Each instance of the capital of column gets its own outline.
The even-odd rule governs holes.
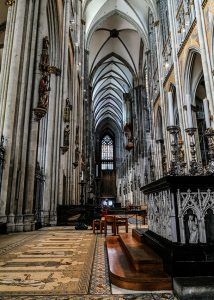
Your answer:
[[[154,25],[156,28],[159,24],[160,23],[159,20],[155,20],[157,21],[154,21]]]
[[[8,6],[13,6],[11,5],[15,4],[15,0],[6,0],[5,4]]]
[[[148,55],[150,54],[151,50],[149,49],[145,51],[145,54]]]

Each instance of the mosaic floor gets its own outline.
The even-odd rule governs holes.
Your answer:
[[[77,231],[70,227],[61,228],[57,227],[31,233],[13,234],[5,236],[0,236],[0,300],[51,300],[56,299],[69,300],[92,299],[97,300],[101,299],[118,300],[135,299],[150,300],[175,300],[176,298],[170,293],[163,293],[137,292],[120,289],[110,284],[108,276],[107,258],[104,243],[104,237],[98,234],[94,235],[91,230],[83,231]]]
[[[46,231],[42,232],[29,241],[6,253],[0,257],[0,295],[15,294],[19,295],[34,294],[56,295],[73,294],[87,294],[90,280],[92,263],[93,259],[96,240],[96,236],[89,232],[65,231]]]

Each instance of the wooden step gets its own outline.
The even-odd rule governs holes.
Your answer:
[[[119,235],[119,240],[131,262],[137,271],[142,271],[146,272],[150,270],[151,272],[158,269],[158,270],[163,271],[163,267],[162,260],[153,250],[144,243],[140,242],[134,238],[131,234],[125,233]]]
[[[131,262],[125,252],[118,236],[108,236],[106,239],[106,243],[108,258],[110,279],[111,283],[119,287],[127,289],[144,291],[145,290],[149,291],[156,290],[172,290],[172,281],[170,277],[164,272],[158,268],[155,267],[157,266],[153,263],[154,268],[147,271],[137,271]]]

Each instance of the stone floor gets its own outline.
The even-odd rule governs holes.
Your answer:
[[[99,300],[97,299],[121,300],[125,299],[160,300],[164,300],[168,299],[172,300],[176,300],[172,293],[163,291],[158,292],[136,291],[124,290],[110,284],[108,274],[107,258],[104,244],[105,238],[99,234],[93,235],[92,230],[78,231],[71,227],[50,228],[45,228],[36,232],[22,233],[18,233],[0,236],[0,258],[2,262],[6,258],[10,258],[16,261],[20,254],[23,257],[22,248],[26,246],[29,251],[32,251],[32,244],[35,248],[37,245],[37,240],[41,242],[44,237],[47,241],[47,234],[53,236],[57,244],[57,237],[61,237],[62,235],[69,236],[70,240],[77,239],[79,231],[79,235],[84,236],[79,240],[83,241],[85,236],[86,239],[95,239],[94,256],[90,254],[93,259],[91,265],[91,270],[88,271],[90,275],[88,288],[87,292],[85,287],[76,294],[69,292],[70,288],[65,286],[63,292],[61,291],[60,295],[51,292],[50,295],[43,295],[37,288],[31,293],[25,294],[22,287],[23,293],[10,293],[11,287],[8,283],[8,293],[1,294],[1,285],[4,284],[0,282],[0,300],[33,300],[40,299],[44,300],[49,299],[51,300],[56,299],[68,300],[91,299]],[[77,256],[73,255],[71,258],[67,257],[65,262],[64,260],[62,265],[67,265],[71,264],[75,265]],[[49,240],[49,247],[48,251],[52,251],[52,261],[58,262],[57,254],[54,258],[54,253]],[[19,272],[19,268],[24,268],[20,262],[16,266],[16,272]],[[76,249],[78,254],[80,250],[76,245],[72,250]],[[68,240],[63,242],[65,245],[71,241]],[[0,274],[3,267],[0,263]],[[54,269],[53,262],[50,267]],[[60,268],[59,267],[56,262],[56,268]],[[7,262],[9,267],[11,262]],[[36,264],[35,271],[38,266]],[[90,263],[86,268],[89,268]]]

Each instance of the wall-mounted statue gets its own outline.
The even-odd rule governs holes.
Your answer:
[[[78,145],[79,145],[79,126],[76,127],[76,131],[75,144]]]
[[[39,69],[41,73],[41,78],[39,84],[39,97],[38,106],[34,109],[34,113],[36,117],[36,120],[39,121],[46,115],[48,107],[49,98],[49,94],[50,90],[49,83],[50,75],[55,73],[56,77],[60,75],[61,71],[60,69],[54,66],[50,66],[49,61],[49,40],[47,36],[46,35],[43,39],[42,46],[42,52],[39,65]]]
[[[64,146],[69,146],[69,140],[70,130],[69,125],[65,125],[67,126],[64,128]]]
[[[79,161],[79,155],[80,153],[78,145],[75,149],[75,160],[73,164],[73,165],[75,169],[78,165]]]
[[[47,36],[43,38],[42,47],[42,52],[40,61],[39,68],[42,73],[43,74],[47,74],[45,75],[49,74],[49,52],[48,54],[49,48],[49,40]]]
[[[66,106],[65,104],[63,119],[65,123],[69,123],[70,121],[70,112],[72,109],[72,104],[71,106],[70,101],[68,97],[66,100]]]
[[[48,108],[49,92],[50,92],[49,81],[48,76],[44,75],[41,79],[40,81],[39,88],[39,98],[38,107],[41,108],[46,109]]]
[[[132,124],[130,123],[126,123],[124,126],[124,133],[127,139],[126,150],[131,151],[129,150],[133,149],[134,146],[133,141]]]
[[[189,215],[188,222],[188,227],[190,236],[189,239],[189,243],[198,243],[199,237],[199,232],[197,218],[192,215]]]

